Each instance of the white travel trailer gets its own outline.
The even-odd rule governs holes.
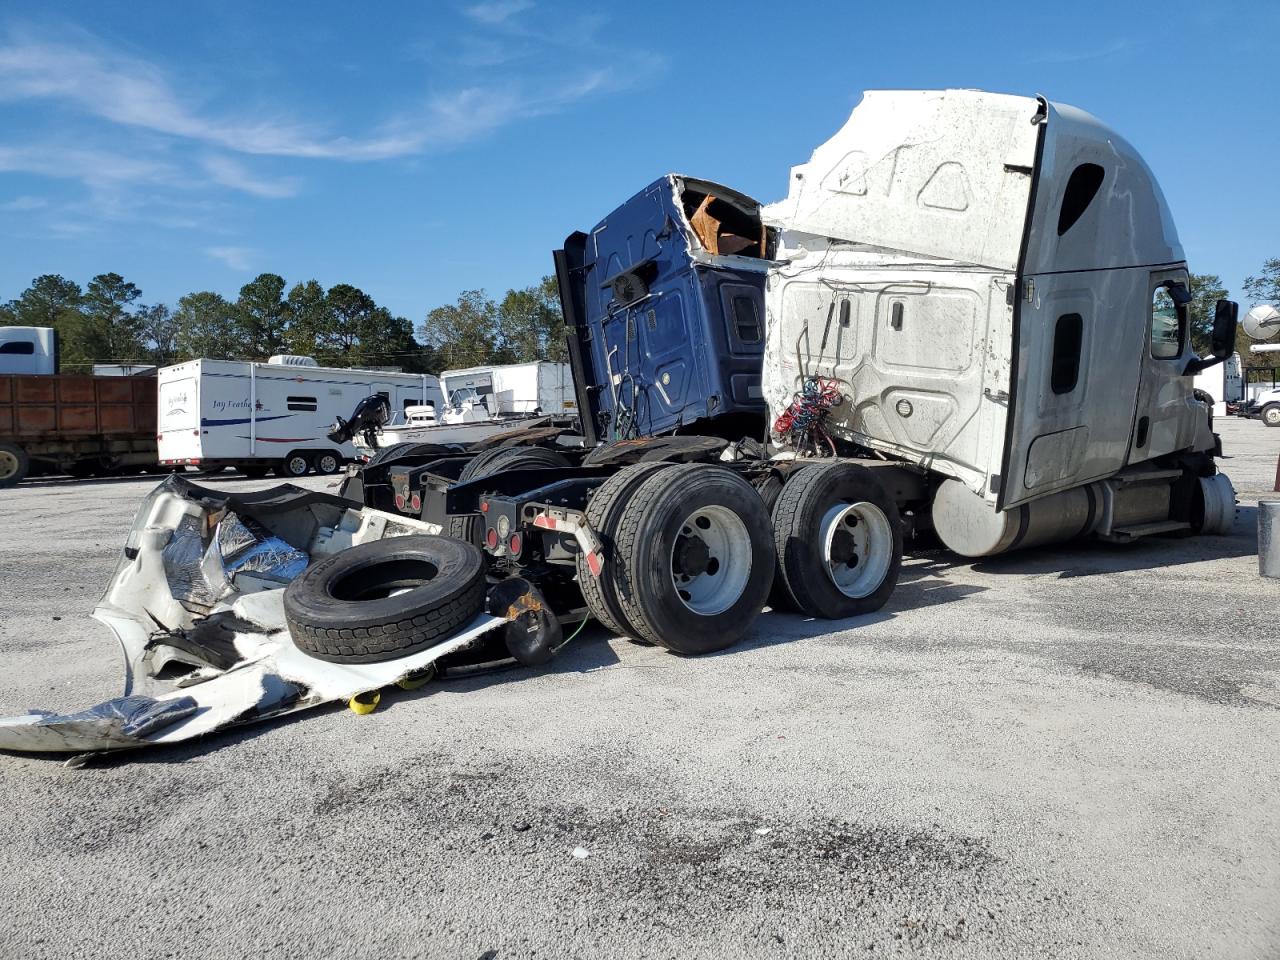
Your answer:
[[[435,376],[319,367],[303,358],[275,357],[267,363],[199,359],[161,369],[158,374],[157,435],[160,461],[167,465],[193,465],[208,471],[232,466],[259,477],[271,469],[284,476],[302,476],[313,469],[322,474],[334,473],[358,452],[350,442],[337,444],[326,437],[335,420],[348,414],[365,397],[384,394],[392,411],[401,414],[409,407],[444,403],[439,384]]]
[[[868,92],[843,128],[791,173],[788,197],[765,209],[766,222],[780,229],[778,254],[766,291],[767,345],[763,382],[773,418],[786,411],[807,382],[837,390],[840,401],[821,417],[810,447],[911,465],[925,477],[926,499],[916,511],[956,553],[979,556],[1091,534],[1116,540],[1178,530],[1225,532],[1234,518],[1234,489],[1217,470],[1207,406],[1193,397],[1193,374],[1209,365],[1192,353],[1187,332],[1188,270],[1170,213],[1154,177],[1133,146],[1087,113],[1042,99],[950,90]],[[1235,305],[1222,301],[1215,326],[1214,358],[1230,355]]]

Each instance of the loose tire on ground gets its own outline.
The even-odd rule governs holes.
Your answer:
[[[30,460],[28,455],[22,447],[9,442],[0,442],[0,488],[11,487],[21,482],[30,473]]]
[[[629,498],[652,474],[672,466],[666,463],[641,463],[622,468],[593,492],[587,506],[586,515],[588,523],[600,541],[604,559],[604,569],[599,577],[592,576],[582,553],[576,559],[577,581],[591,615],[611,633],[649,644],[628,621],[619,601],[613,571],[621,560],[614,539],[615,528]]]
[[[486,586],[484,557],[475,546],[443,537],[423,535],[389,538],[358,545],[317,562],[288,585],[283,599],[288,626],[295,645],[308,654],[330,662],[371,663],[403,657],[443,641],[473,619],[483,606]]]
[[[462,471],[459,478],[460,482],[480,479],[507,470],[568,467],[571,462],[563,455],[556,451],[540,447],[505,447],[486,451],[476,456]],[[483,529],[479,514],[462,514],[449,517],[447,531],[449,536],[480,546],[482,542]]]
[[[797,611],[827,619],[840,619],[872,612],[884,606],[896,585],[902,561],[902,532],[897,506],[868,468],[850,463],[835,462],[803,467],[787,481],[775,506],[772,517],[780,580]]]
[[[775,567],[770,523],[761,498],[748,482],[727,468],[702,464],[678,465],[649,477],[629,498],[616,525],[614,536],[618,557],[612,570],[622,611],[642,638],[680,654],[703,654],[731,646],[741,638],[762,610]]]

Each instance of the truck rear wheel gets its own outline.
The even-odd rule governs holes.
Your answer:
[[[442,642],[477,616],[484,604],[486,582],[484,557],[476,547],[438,536],[416,535],[371,541],[342,551],[311,566],[288,585],[283,600],[288,626],[295,645],[310,655],[331,662],[370,663],[400,658]]]
[[[873,612],[885,604],[896,586],[902,559],[902,535],[897,506],[866,466],[836,462],[804,467],[787,481],[773,510],[773,528],[781,584],[799,612],[827,619],[840,619]]]
[[[1280,404],[1270,404],[1261,410],[1260,417],[1264,424],[1269,427],[1280,427]]]
[[[702,654],[730,647],[744,635],[763,608],[775,566],[769,519],[759,495],[747,481],[729,469],[705,464],[676,465],[647,479],[626,502],[614,533],[617,557],[612,566],[622,613],[642,638],[679,654]]]
[[[622,560],[616,546],[614,536],[618,521],[630,497],[653,473],[671,466],[666,462],[634,464],[621,469],[593,492],[587,506],[586,515],[588,523],[601,542],[605,566],[600,576],[593,576],[587,564],[585,555],[580,553],[576,559],[577,581],[591,615],[611,633],[649,644],[628,621],[619,601],[613,571]]]
[[[11,487],[21,482],[30,473],[30,458],[23,448],[15,444],[7,442],[0,442],[0,488]]]

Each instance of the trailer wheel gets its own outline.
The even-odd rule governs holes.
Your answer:
[[[337,473],[341,466],[342,462],[342,458],[337,454],[331,451],[321,451],[315,455],[313,463],[315,472],[320,475],[331,475]]]
[[[7,442],[0,442],[0,488],[11,487],[21,482],[30,473],[30,458],[23,448],[15,444]]]
[[[586,515],[588,523],[601,542],[605,565],[600,577],[593,576],[586,562],[586,557],[580,553],[576,559],[577,582],[591,615],[611,633],[649,644],[628,621],[619,601],[613,570],[622,560],[616,546],[614,535],[617,523],[630,497],[653,473],[671,466],[666,462],[636,464],[622,468],[593,492],[587,504]]]
[[[896,504],[867,467],[838,462],[804,467],[786,483],[772,514],[780,580],[796,609],[810,616],[839,619],[877,611],[886,603],[896,585],[902,561],[902,531]]]
[[[292,451],[280,462],[277,471],[280,475],[293,478],[299,478],[308,474],[311,469],[311,462],[306,452],[302,451]]]
[[[622,613],[642,638],[680,654],[703,654],[731,646],[741,638],[761,611],[775,567],[769,518],[757,493],[748,482],[730,469],[704,464],[677,465],[646,479],[627,501],[614,531],[617,558],[612,566]]]
[[[1261,410],[1260,417],[1264,424],[1269,427],[1280,427],[1280,404],[1270,404]]]
[[[288,585],[283,600],[288,626],[295,645],[310,655],[331,662],[370,663],[400,658],[445,640],[479,613],[485,604],[485,558],[476,547],[438,536],[415,535],[371,541],[342,551],[311,566]]]

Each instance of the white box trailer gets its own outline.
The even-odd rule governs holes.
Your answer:
[[[571,370],[569,364],[549,361],[536,361],[527,363],[478,367],[443,371],[440,378],[451,411],[456,415],[468,404],[482,403],[493,418],[530,416],[536,412],[547,415],[571,414],[577,410]],[[448,414],[443,421],[450,422]]]
[[[426,375],[318,367],[294,358],[279,358],[267,363],[199,359],[161,369],[158,374],[157,437],[161,464],[190,465],[209,470],[235,466],[253,477],[274,469],[282,476],[300,476],[312,471],[332,473],[358,454],[351,442],[336,444],[325,436],[339,416],[348,416],[360,400],[375,394],[384,394],[394,415],[401,418],[405,407],[444,403],[437,377]]]
[[[1222,363],[1196,373],[1193,379],[1193,387],[1209,397],[1215,416],[1225,416],[1227,403],[1236,403],[1245,399],[1245,389],[1242,371],[1242,361],[1239,353],[1234,353]]]

